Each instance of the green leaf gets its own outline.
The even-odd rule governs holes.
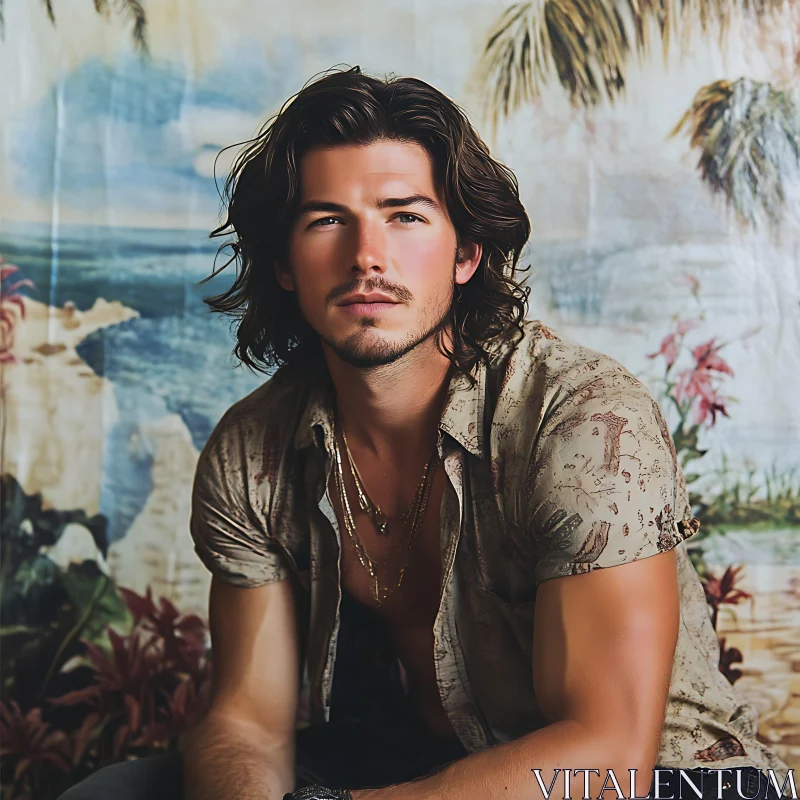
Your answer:
[[[113,581],[99,571],[94,575],[73,568],[61,575],[62,584],[76,610],[77,618],[82,617],[86,613],[90,614],[81,635],[107,650],[108,641],[105,630],[110,624],[118,633],[125,634],[131,630],[133,623],[132,617],[117,591]]]
[[[15,590],[21,595],[26,596],[34,589],[52,582],[59,570],[48,558],[37,555],[21,564],[14,575]]]

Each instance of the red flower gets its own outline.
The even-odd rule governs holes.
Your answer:
[[[718,577],[711,573],[707,573],[702,580],[706,600],[712,611],[712,622],[715,629],[717,620],[718,610],[722,604],[738,604],[743,600],[751,598],[751,594],[736,588],[736,584],[740,576],[743,566],[734,567],[729,565],[722,576]]]
[[[138,626],[157,635],[163,642],[165,660],[178,669],[190,673],[196,673],[200,668],[202,659],[205,653],[205,624],[196,614],[181,615],[174,605],[167,599],[162,597],[157,607],[153,601],[151,589],[148,585],[144,598],[128,588],[118,587]]]
[[[125,722],[117,729],[113,744],[113,758],[117,759],[129,737],[139,732],[142,726],[142,713],[146,711],[148,719],[153,719],[155,702],[153,679],[162,670],[161,655],[153,650],[156,636],[145,639],[135,631],[131,636],[122,637],[109,627],[107,632],[112,645],[112,658],[108,658],[98,646],[89,640],[81,640],[87,648],[95,673],[95,682],[91,686],[67,693],[49,701],[56,706],[70,706],[87,703],[98,712],[97,719],[110,717],[120,714],[124,715]],[[84,740],[79,736],[75,743],[75,750],[84,749],[91,729],[83,732]]]
[[[141,736],[131,743],[135,746],[149,746],[167,743],[186,729],[192,724],[200,707],[202,698],[202,691],[198,694],[194,681],[191,677],[187,677],[176,689],[171,696],[167,696],[167,703],[166,718],[146,729]]]
[[[19,267],[5,262],[4,258],[0,256],[0,363],[12,363],[16,360],[11,353],[15,328],[19,319],[25,319],[25,307],[22,297],[17,290],[23,286],[34,287],[33,282],[27,279],[20,280],[9,286],[3,285],[8,277],[18,271]]]
[[[36,707],[23,714],[16,702],[11,700],[9,706],[0,701],[0,756],[10,756],[16,760],[14,775],[14,782],[23,776],[34,764],[46,762],[52,764],[65,773],[69,771],[69,742],[63,731],[55,730],[41,719],[42,708]]]
[[[723,604],[737,604],[745,599],[749,599],[752,595],[734,587],[744,566],[736,567],[728,566],[722,576],[718,578],[710,572],[707,576],[704,585],[704,589],[707,601],[713,608]]]

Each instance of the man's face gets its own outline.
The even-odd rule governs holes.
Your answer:
[[[319,148],[306,152],[300,163],[301,207],[289,233],[289,271],[276,270],[281,287],[295,291],[302,315],[331,351],[345,362],[363,368],[391,363],[427,340],[445,323],[454,296],[454,282],[466,283],[480,262],[480,245],[467,245],[462,255],[457,254],[455,231],[435,185],[431,161],[425,149],[418,144],[383,140],[366,146]]]

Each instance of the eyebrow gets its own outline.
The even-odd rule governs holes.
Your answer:
[[[419,193],[411,196],[402,198],[379,198],[375,204],[378,209],[418,206],[424,206],[436,211],[441,211],[440,205],[431,197]],[[298,216],[316,212],[325,212],[346,213],[349,209],[343,205],[331,202],[321,201],[308,201],[301,204],[298,210]]]

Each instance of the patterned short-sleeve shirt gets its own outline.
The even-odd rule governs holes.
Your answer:
[[[688,502],[684,478],[662,413],[646,387],[614,359],[560,336],[536,320],[525,322],[524,336],[474,368],[474,382],[455,372],[439,426],[438,449],[447,477],[441,510],[442,585],[440,606],[434,625],[434,661],[440,697],[454,731],[470,753],[517,738],[547,725],[536,700],[531,671],[536,592],[541,581],[623,564],[674,548],[677,559],[681,617],[657,766],[725,768],[752,764],[785,780],[787,765],[756,737],[757,714],[719,671],[719,646],[701,583],[684,545],[699,527]],[[306,573],[310,576],[303,635],[303,691],[308,715],[298,725],[328,721],[342,596],[340,573],[341,533],[325,488],[333,465],[332,387],[325,371],[282,367],[266,383],[226,411],[201,453],[194,482],[191,530],[198,555],[214,574],[238,586],[252,587]]]

